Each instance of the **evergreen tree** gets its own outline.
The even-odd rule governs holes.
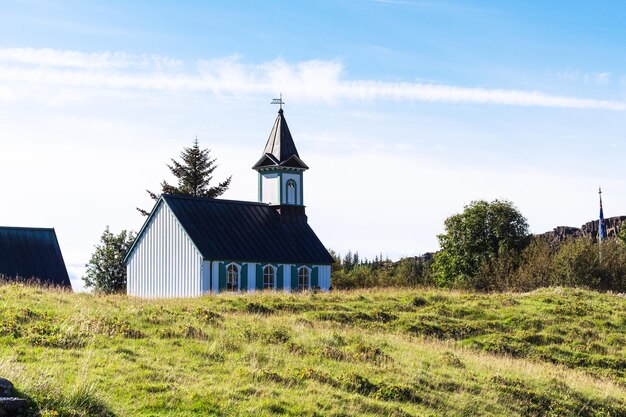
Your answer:
[[[86,265],[87,268],[85,276],[82,278],[87,288],[93,288],[95,292],[102,293],[113,293],[124,292],[126,289],[126,267],[124,260],[126,254],[132,245],[136,237],[135,233],[124,230],[117,235],[111,233],[108,226],[107,226],[100,239],[100,243],[95,246],[95,250],[90,260]]]
[[[161,184],[161,194],[175,194],[199,197],[216,198],[223,194],[228,188],[230,184],[232,176],[215,186],[210,185],[213,178],[213,172],[217,168],[216,159],[210,157],[210,149],[201,149],[197,138],[195,138],[192,148],[184,148],[180,155],[181,161],[179,162],[172,158],[171,163],[167,165],[171,172],[178,180],[178,186],[170,185],[165,179]],[[152,199],[158,200],[159,194],[146,190]],[[143,209],[137,208],[138,211],[147,216],[149,212]]]
[[[351,250],[349,250],[347,254],[345,256],[343,260],[343,268],[346,272],[350,272],[353,269],[354,265],[352,261],[353,257]]]
[[[331,266],[331,274],[337,272],[342,269],[341,260],[341,255],[337,253],[335,253],[332,249],[328,249],[329,254],[333,257],[334,261],[332,265]]]

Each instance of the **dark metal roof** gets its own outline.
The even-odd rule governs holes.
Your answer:
[[[299,157],[297,150],[282,110],[280,109],[277,117],[267,142],[262,156],[258,162],[253,166],[253,169],[266,168],[280,166],[302,169],[306,170],[308,167]]]
[[[8,278],[37,279],[44,283],[72,288],[54,229],[42,228],[0,227],[0,274]]]
[[[333,259],[307,223],[303,212],[300,221],[294,221],[292,216],[283,217],[273,208],[266,204],[250,202],[171,195],[163,195],[153,210],[153,214],[160,203],[166,203],[170,208],[204,258],[208,260],[234,260],[256,262],[331,264]],[[141,232],[135,242],[141,240]],[[151,221],[150,216],[143,228]]]

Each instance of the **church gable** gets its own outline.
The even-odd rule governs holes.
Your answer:
[[[202,256],[174,214],[165,201],[161,199],[155,207],[137,237],[126,258],[127,270],[127,294],[148,297],[180,297],[197,296],[209,289],[202,279]]]
[[[255,168],[269,168],[274,167],[280,164],[280,163],[273,155],[269,154],[264,154],[255,165]]]

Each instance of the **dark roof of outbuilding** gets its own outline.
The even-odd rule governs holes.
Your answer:
[[[259,160],[252,168],[255,169],[277,167],[286,167],[306,170],[308,167],[299,157],[296,147],[290,132],[282,109],[280,109],[277,117],[267,142],[262,156]]]
[[[331,264],[333,259],[306,221],[292,222],[282,221],[279,213],[267,204],[250,202],[171,195],[163,195],[153,210],[153,214],[160,203],[165,202],[170,208],[203,257],[208,260],[232,260],[256,262]],[[141,231],[135,242],[141,240]],[[144,227],[151,221],[149,217]]]
[[[0,274],[7,278],[38,279],[43,283],[72,288],[54,229],[42,228],[0,227]]]

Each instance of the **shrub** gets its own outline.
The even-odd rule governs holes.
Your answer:
[[[561,248],[554,258],[554,272],[552,278],[552,284],[557,285],[591,288],[601,290],[611,290],[621,292],[626,291],[626,248],[620,242],[613,240],[603,241],[601,249],[598,244],[587,238],[581,238],[566,242]]]
[[[517,271],[519,259],[519,255],[513,251],[507,250],[500,254],[496,257],[484,260],[480,265],[476,274],[468,278],[459,284],[460,287],[474,289],[484,291],[507,291],[513,289],[515,272]]]
[[[510,290],[529,291],[537,288],[549,286],[551,277],[554,270],[554,251],[551,247],[546,239],[538,238],[534,238],[529,245],[522,252],[520,256],[520,265],[517,271],[515,271]]]

